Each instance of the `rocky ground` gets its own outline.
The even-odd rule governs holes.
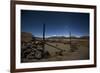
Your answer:
[[[26,52],[23,50],[21,51],[22,55],[21,53],[21,61],[22,63],[27,62],[38,62],[53,61],[57,61],[72,60],[84,60],[89,59],[89,45],[88,40],[78,40],[77,43],[71,44],[71,45],[67,43],[58,43],[60,42],[56,43],[58,42],[54,43],[56,42],[50,43],[52,42],[46,42],[45,45],[45,49],[44,54],[42,50],[43,50],[42,47],[44,46],[40,45],[43,43],[38,43],[39,45],[38,44],[36,48],[36,43],[35,46],[33,42],[33,45],[31,41],[31,46],[29,47],[27,47],[26,54],[24,53],[23,55],[23,52]],[[25,46],[24,47],[25,49]],[[23,56],[24,55],[24,58]]]

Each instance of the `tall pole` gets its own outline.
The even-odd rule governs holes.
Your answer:
[[[43,24],[43,42],[45,42],[45,24]]]
[[[45,46],[45,24],[43,24],[43,52],[44,54]]]
[[[71,45],[72,47],[71,43],[72,45],[71,40],[71,32],[69,33],[70,41],[70,48],[71,50]]]

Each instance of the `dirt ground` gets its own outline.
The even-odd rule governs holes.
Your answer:
[[[40,62],[55,61],[62,61],[67,60],[65,61],[70,60],[85,60],[89,59],[89,42],[88,44],[89,41],[85,39],[86,40],[82,39],[84,40],[73,40],[73,42],[70,42],[73,44],[66,43],[52,42],[46,42],[45,47],[45,51],[49,53],[49,56],[45,58],[37,59],[34,58],[32,59],[23,58],[22,61],[23,62]]]

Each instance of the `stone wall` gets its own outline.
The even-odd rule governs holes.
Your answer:
[[[32,40],[32,33],[26,32],[21,32],[21,41],[26,42],[28,42]]]

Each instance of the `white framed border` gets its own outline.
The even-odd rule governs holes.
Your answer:
[[[94,9],[79,8],[67,7],[60,7],[46,6],[32,5],[25,5],[17,4],[16,7],[15,18],[16,16],[15,20],[16,18],[15,22],[16,26],[16,44],[15,48],[16,54],[16,69],[32,68],[51,67],[64,66],[68,66],[83,65],[89,65],[94,64]],[[88,46],[90,47],[90,59],[88,60],[79,60],[67,61],[63,61],[49,62],[39,62],[25,63],[21,63],[21,61],[20,56],[21,58],[20,52],[21,54],[20,45],[20,38],[21,40],[20,36],[21,32],[19,31],[21,31],[20,27],[21,23],[21,17],[20,19],[21,15],[21,9],[26,10],[35,10],[48,11],[52,11],[67,12],[76,12],[85,13],[89,13],[90,15],[90,22],[89,20],[90,24],[89,23],[90,27],[90,41],[89,41],[92,46]]]

